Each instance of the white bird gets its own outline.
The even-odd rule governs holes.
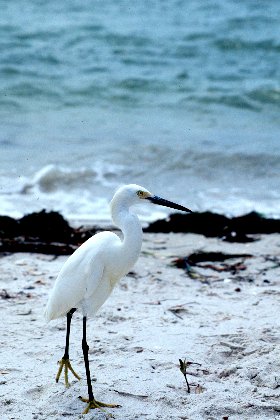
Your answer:
[[[103,403],[96,400],[93,395],[88,358],[88,347],[86,337],[86,326],[87,318],[93,316],[108,298],[117,282],[128,273],[138,259],[142,243],[142,229],[138,216],[129,210],[132,205],[148,200],[153,203],[179,210],[190,212],[190,210],[182,206],[153,195],[143,187],[133,184],[119,188],[110,203],[112,219],[116,226],[121,229],[123,237],[122,239],[113,232],[106,231],[96,234],[80,246],[65,262],[57,278],[47,304],[45,316],[48,321],[63,316],[67,316],[67,324],[65,353],[59,363],[60,364],[56,379],[57,383],[64,368],[66,388],[69,386],[68,377],[68,368],[76,378],[81,379],[72,368],[69,358],[69,343],[71,319],[73,314],[77,309],[81,310],[83,318],[83,333],[82,346],[86,372],[88,391],[88,399],[81,399],[89,404],[82,414],[86,414],[91,408],[112,407],[117,407],[117,405]]]

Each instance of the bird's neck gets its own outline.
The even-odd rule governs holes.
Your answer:
[[[138,258],[141,250],[142,240],[143,234],[141,224],[137,216],[138,215],[133,214],[126,210],[124,211],[118,211],[113,215],[113,219],[116,225],[121,229],[123,236],[121,248],[122,248],[122,256],[126,261],[128,270],[132,267]]]
[[[143,234],[141,224],[136,214],[127,213],[125,220],[122,227],[123,237],[123,245],[126,250],[130,250],[137,253],[137,258],[141,250],[142,240],[142,238]]]

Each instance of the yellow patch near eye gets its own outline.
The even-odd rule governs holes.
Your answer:
[[[149,195],[150,194],[144,191],[140,190],[138,192],[137,190],[137,194],[139,198],[144,199],[148,197]]]

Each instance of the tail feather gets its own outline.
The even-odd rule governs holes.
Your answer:
[[[65,315],[66,315],[67,311],[62,307],[58,305],[55,305],[52,299],[49,299],[49,300],[45,309],[44,316],[47,322],[56,319]]]
[[[47,322],[50,322],[52,320],[57,318],[57,317],[52,308],[50,304],[50,303],[49,301],[45,309],[44,316]]]

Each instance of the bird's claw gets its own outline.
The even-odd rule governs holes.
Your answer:
[[[114,404],[108,404],[95,400],[96,399],[91,400],[81,397],[79,397],[80,400],[88,404],[82,414],[86,414],[88,413],[90,409],[99,409],[103,411],[105,411],[104,408],[116,408],[120,407],[120,405]],[[113,416],[109,414],[110,417],[114,417]]]
[[[68,370],[79,380],[81,379],[79,375],[75,372],[71,365],[70,360],[67,358],[63,358],[58,362],[59,366],[58,372],[56,376],[56,382],[58,382],[64,366],[64,372],[65,384],[66,388],[69,388],[70,386],[68,379]]]

